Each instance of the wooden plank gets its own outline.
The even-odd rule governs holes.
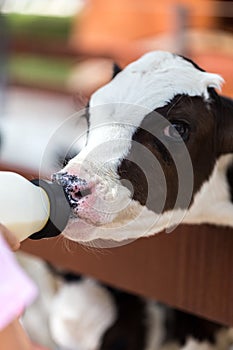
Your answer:
[[[25,241],[22,246],[23,250],[42,257],[47,260],[56,264],[84,274],[92,276],[111,285],[152,298],[170,305],[227,325],[233,325],[233,230],[214,227],[208,225],[194,226],[184,226],[179,227],[171,234],[162,233],[148,239],[141,239],[127,245],[117,248],[99,250],[83,247],[76,243],[68,243],[60,237],[53,239],[41,241]]]

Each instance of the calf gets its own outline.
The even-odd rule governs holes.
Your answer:
[[[144,236],[150,236],[165,229],[170,230],[182,222],[190,224],[209,223],[233,227],[233,101],[217,94],[215,88],[220,89],[223,80],[219,75],[206,72],[188,59],[168,52],[156,51],[148,53],[119,72],[112,81],[95,92],[91,97],[86,115],[89,126],[86,146],[59,172],[53,175],[53,180],[62,185],[72,208],[72,215],[63,235],[75,241],[86,242],[99,239],[119,242]]]

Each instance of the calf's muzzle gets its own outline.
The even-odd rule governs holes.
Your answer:
[[[68,174],[68,172],[59,172],[52,175],[52,181],[62,186],[67,197],[68,201],[70,205],[73,209],[77,208],[80,202],[81,201],[87,198],[92,192],[86,180],[72,174]]]

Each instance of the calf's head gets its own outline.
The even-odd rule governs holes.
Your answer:
[[[62,185],[72,208],[72,215],[64,234],[70,239],[84,242],[100,239],[119,241],[151,235],[155,233],[175,226],[181,222],[188,223],[210,222],[224,224],[233,224],[233,207],[231,202],[230,185],[233,145],[231,136],[233,131],[232,102],[218,95],[213,88],[220,88],[223,80],[219,75],[205,72],[190,61],[180,56],[167,52],[155,51],[147,54],[129,65],[114,77],[112,81],[95,92],[90,98],[87,115],[89,125],[88,136],[86,145],[77,156],[70,160],[63,170],[53,175],[53,180]],[[223,218],[218,218],[217,208],[224,203],[227,207]]]

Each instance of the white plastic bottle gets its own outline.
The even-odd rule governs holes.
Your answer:
[[[12,172],[8,172],[0,171],[0,222],[15,234],[19,239],[21,241],[32,235],[32,239],[37,239],[55,236],[59,234],[65,227],[70,215],[70,207],[66,198],[62,187],[54,183],[41,180],[34,180],[30,182],[20,175]]]

